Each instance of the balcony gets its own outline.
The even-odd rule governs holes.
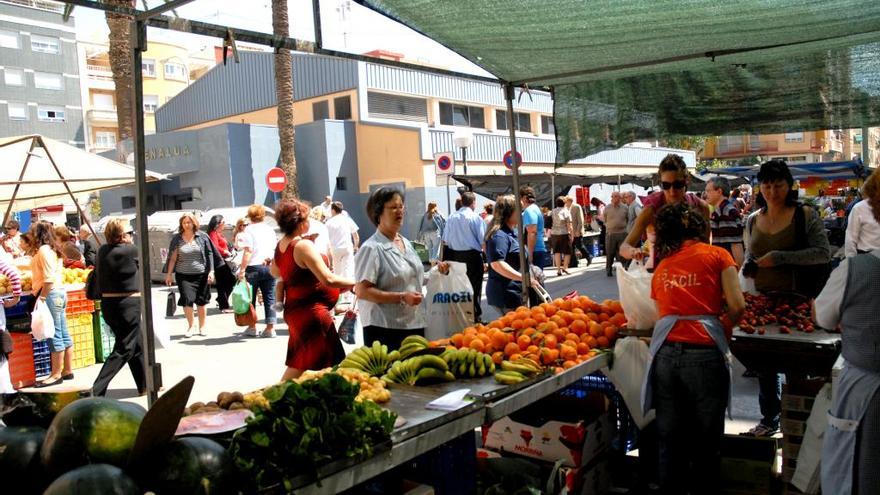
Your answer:
[[[111,108],[101,108],[91,109],[87,111],[87,119],[92,123],[100,123],[98,122],[116,124],[118,123],[117,116],[117,112],[115,107]]]
[[[510,141],[507,132],[494,134],[475,132],[473,144],[468,150],[468,161],[496,163],[500,165],[504,154],[510,149]],[[521,153],[524,162],[551,164],[555,162],[556,156],[556,144],[554,139],[522,136],[517,136],[517,149]],[[454,151],[456,160],[461,160],[461,152],[454,144],[452,131],[436,129],[428,129],[431,154],[423,156],[424,159],[433,159],[433,153],[439,152]]]
[[[779,145],[778,141],[768,141],[742,140],[740,141],[732,140],[730,141],[718,141],[716,157],[722,157],[745,156],[749,155],[779,151]]]

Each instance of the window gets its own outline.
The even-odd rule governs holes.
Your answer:
[[[4,76],[5,84],[11,86],[24,86],[24,71],[21,69],[17,69],[5,68],[4,72]]]
[[[38,106],[38,120],[46,122],[65,122],[65,112],[64,108],[60,107]]]
[[[97,131],[95,135],[95,146],[102,148],[116,148],[116,133],[111,131]]]
[[[125,209],[131,209],[136,207],[136,203],[135,198],[134,196],[122,196],[121,199],[122,208]]]
[[[60,53],[60,46],[58,38],[45,36],[35,35],[31,34],[31,50],[37,52],[56,54]]]
[[[343,191],[347,190],[347,178],[345,177],[337,177],[336,180],[336,190],[339,191]]]
[[[541,116],[541,120],[542,132],[544,134],[548,134],[555,135],[555,126],[553,118],[549,116]]]
[[[352,118],[351,105],[351,98],[348,96],[341,97],[334,98],[334,118],[340,120],[349,120]]]
[[[28,120],[28,109],[26,103],[16,102],[8,102],[7,105],[8,112],[8,116],[10,120]]]
[[[7,48],[12,48],[16,49],[20,48],[19,33],[15,31],[4,30],[0,30],[0,47]]]
[[[515,119],[514,123],[516,131],[530,132],[531,128],[530,115],[527,113],[514,112]],[[503,110],[496,110],[496,126],[498,130],[507,130],[507,112]]]
[[[797,132],[795,133],[785,133],[784,138],[786,143],[802,143],[804,140],[803,132]]]
[[[63,78],[61,74],[38,72],[34,72],[34,81],[35,87],[39,89],[62,90],[64,89],[64,85]]]
[[[807,157],[804,155],[801,155],[797,156],[792,156],[788,161],[788,163],[802,163],[807,162]]]
[[[151,59],[142,59],[142,72],[144,76],[151,77],[156,77],[155,64],[155,60]]]
[[[184,65],[177,63],[164,63],[164,76],[166,79],[170,79],[183,81],[187,81],[186,68]]]
[[[463,126],[481,128],[485,128],[483,108],[440,102],[440,118],[441,124],[446,125]]]
[[[329,113],[329,105],[327,101],[320,101],[312,104],[313,120],[316,121],[330,118]]]
[[[427,103],[426,99],[372,92],[368,92],[368,115],[372,118],[379,118],[421,122],[427,122],[428,118]]]
[[[143,95],[143,104],[144,112],[149,113],[155,113],[158,107],[158,95]]]
[[[92,98],[93,106],[98,109],[111,110],[115,108],[114,101],[114,97],[112,94],[102,93],[93,93]]]

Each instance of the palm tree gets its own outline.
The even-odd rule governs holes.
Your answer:
[[[110,32],[109,37],[109,58],[115,89],[115,96],[120,142],[132,136],[132,104],[133,68],[131,64],[131,46],[130,42],[131,20],[129,16],[107,12],[105,15]],[[105,0],[107,4],[115,6],[133,8],[135,7],[135,0]]]
[[[274,62],[277,105],[277,122],[281,152],[280,157],[281,167],[286,173],[288,182],[282,194],[285,199],[298,198],[295,151],[294,106],[292,62],[291,52],[286,48],[276,48]],[[278,37],[289,38],[289,25],[287,0],[272,0],[272,12],[273,34]]]

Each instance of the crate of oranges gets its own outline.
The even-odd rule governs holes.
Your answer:
[[[625,325],[626,319],[619,301],[611,300],[596,302],[586,296],[577,296],[566,299],[558,299],[529,308],[520,307],[487,324],[468,327],[446,339],[433,342],[433,346],[446,346],[450,348],[469,348],[491,355],[496,365],[505,360],[513,361],[522,357],[532,359],[559,372],[572,367],[594,356],[602,350],[612,348],[618,336],[619,329]]]

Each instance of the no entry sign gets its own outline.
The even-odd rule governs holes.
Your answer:
[[[452,152],[443,152],[441,153],[435,153],[434,157],[435,167],[435,175],[453,175],[455,172],[455,167],[454,156]]]
[[[266,182],[269,190],[276,193],[283,191],[288,182],[288,179],[284,171],[280,168],[275,167],[269,170],[266,176]]]
[[[511,151],[507,151],[503,157],[503,162],[505,167],[512,170],[513,166],[512,154]],[[516,154],[516,163],[518,166],[522,164],[522,156],[518,151]]]

